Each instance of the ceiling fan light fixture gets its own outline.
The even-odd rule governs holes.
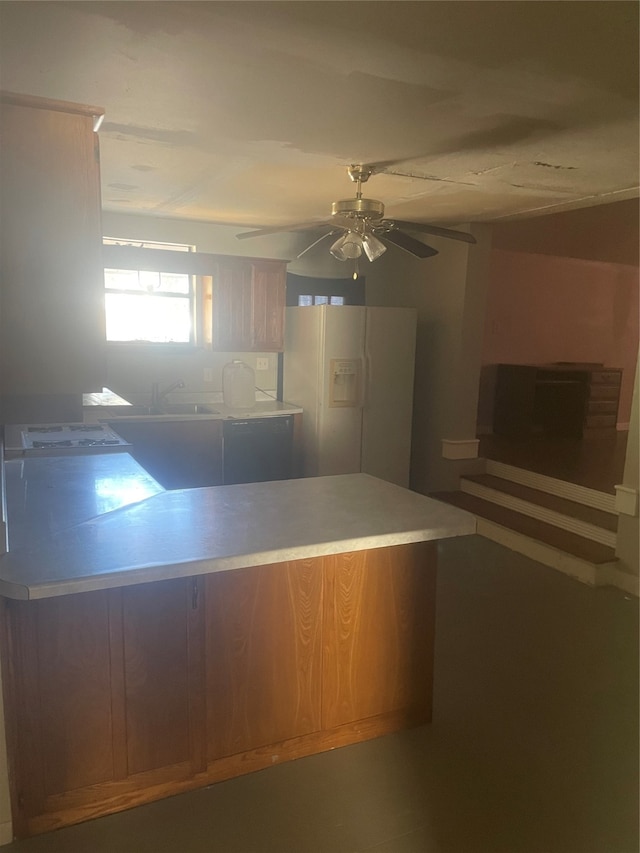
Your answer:
[[[344,261],[351,259],[357,259],[362,255],[363,249],[363,240],[360,235],[349,230],[346,234],[341,237],[330,247],[330,251],[333,256],[339,260]]]
[[[366,233],[362,238],[362,246],[365,254],[369,261],[372,262],[381,256],[388,248],[372,233]]]

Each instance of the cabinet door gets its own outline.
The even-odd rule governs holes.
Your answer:
[[[18,654],[10,668],[17,679],[11,697],[17,729],[18,755],[21,766],[19,774],[19,798],[29,812],[36,813],[43,809],[46,797],[113,779],[115,760],[112,743],[111,672],[107,592],[100,591],[35,602],[6,602],[12,650]]]
[[[114,420],[109,424],[122,438],[132,443],[131,455],[166,489],[195,488],[222,484],[222,421],[206,419],[205,420],[168,421],[156,420],[136,421]]]
[[[208,761],[320,730],[321,652],[321,624],[322,576],[320,560],[315,559],[218,573],[206,577],[206,641],[205,646]]]
[[[212,284],[212,345],[214,350],[228,352],[259,352],[282,351],[284,347],[284,315],[286,276],[286,263],[279,261],[239,259],[229,258],[217,262]]]
[[[431,711],[436,561],[436,543],[426,542],[325,557],[325,588],[323,606],[323,693],[322,728],[327,729],[387,713],[402,712],[413,721],[428,721]]]
[[[18,836],[33,834],[150,799],[144,789],[189,778],[205,767],[202,580],[195,578],[183,578],[122,588],[62,596],[35,602],[5,601],[3,660],[6,718],[12,769],[14,830]]]
[[[241,260],[222,260],[217,265],[213,276],[212,289],[212,345],[214,350],[229,352],[243,352],[250,351],[252,347],[252,334],[251,265]]]
[[[122,659],[123,663],[122,700],[125,716],[124,737],[127,776],[165,768],[169,773],[162,773],[162,779],[187,776],[204,767],[204,695],[202,689],[202,614],[200,588],[203,580],[196,578],[179,578],[120,589],[122,612]]]
[[[112,736],[115,723],[111,690],[113,667],[119,665],[110,656],[109,605],[107,591],[98,591],[33,602],[5,601],[5,625],[6,639],[3,664],[6,717],[12,763],[12,797],[14,830],[18,836],[26,834],[33,818],[44,813],[67,792],[74,792],[108,783],[115,778],[118,761]]]
[[[0,273],[2,309],[0,320],[0,392],[6,396],[80,393],[101,388],[105,377],[104,346],[105,339],[100,188],[98,145],[91,115],[65,110],[61,104],[48,110],[45,99],[25,99],[27,104],[0,102],[0,151],[1,216]]]
[[[252,350],[260,352],[279,351],[284,350],[284,318],[286,275],[286,266],[280,262],[261,261],[252,264]]]

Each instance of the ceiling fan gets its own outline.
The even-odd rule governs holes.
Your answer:
[[[438,251],[407,232],[420,233],[462,241],[472,244],[476,243],[475,237],[469,233],[421,223],[384,218],[384,205],[381,201],[362,197],[362,186],[377,170],[374,164],[350,165],[347,170],[350,179],[357,185],[355,198],[339,200],[332,204],[331,219],[324,222],[308,222],[293,226],[277,226],[245,232],[236,235],[239,240],[281,232],[329,228],[330,230],[312,243],[299,254],[298,258],[330,236],[340,232],[339,238],[330,246],[330,253],[339,260],[345,261],[352,259],[356,261],[363,255],[372,263],[386,251],[385,242],[390,243],[418,258],[423,259],[437,255]]]

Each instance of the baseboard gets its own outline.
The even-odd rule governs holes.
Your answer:
[[[640,578],[620,570],[615,562],[596,565],[537,541],[481,517],[477,517],[477,534],[562,573],[587,585],[595,587],[613,586],[630,595],[640,597]]]
[[[0,846],[7,845],[13,841],[13,832],[12,821],[0,823]]]
[[[512,530],[477,516],[477,533],[533,560],[563,573],[589,586],[599,586],[598,573],[598,568],[593,564]]]
[[[621,484],[614,486],[616,492],[615,501],[615,508],[618,513],[628,515],[634,518],[638,513],[638,498],[639,494],[638,489]]]
[[[99,783],[79,793],[71,791],[51,798],[51,807],[26,821],[23,836],[33,836],[164,799],[169,796],[184,793],[289,761],[372,739],[404,729],[422,725],[431,721],[431,700],[428,694],[422,707],[412,711],[394,711],[361,720],[343,724],[331,729],[312,732],[272,744],[256,747],[238,754],[219,758],[209,762],[204,770],[185,778],[171,780],[141,788],[117,791],[118,783]],[[130,853],[132,848],[127,847],[124,853]]]
[[[640,598],[640,577],[632,575],[617,568],[616,563],[603,564],[599,569],[598,574],[599,578],[598,585],[611,585],[630,595]]]

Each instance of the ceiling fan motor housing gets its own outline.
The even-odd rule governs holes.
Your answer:
[[[364,220],[377,220],[382,218],[384,214],[384,204],[378,200],[363,198],[352,198],[337,201],[332,204],[332,215]]]

